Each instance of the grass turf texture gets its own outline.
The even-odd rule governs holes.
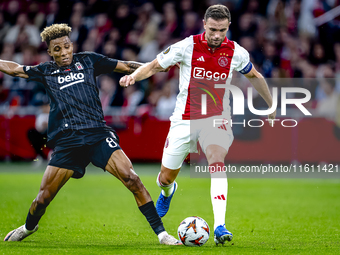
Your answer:
[[[160,245],[157,238],[138,209],[132,195],[120,182],[109,174],[89,167],[87,175],[79,180],[71,179],[62,189],[48,208],[47,212],[40,222],[40,230],[21,242],[0,242],[0,254],[168,254],[278,254],[340,254],[340,213],[340,179],[229,179],[229,187],[227,217],[227,227],[234,235],[234,240],[223,247],[216,247],[213,240],[213,217],[210,199],[210,179],[190,179],[187,169],[178,176],[179,188],[174,197],[169,213],[162,219],[169,234],[176,236],[179,223],[186,217],[196,215],[205,219],[211,227],[210,239],[203,247],[188,247],[180,246],[172,247]],[[0,163],[0,236],[2,240],[9,231],[23,224],[31,202],[37,194],[43,171],[34,169],[27,163],[12,164]],[[160,191],[155,182],[159,164],[135,165],[135,169],[150,193],[155,202]]]

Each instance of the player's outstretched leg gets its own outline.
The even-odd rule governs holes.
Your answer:
[[[143,184],[138,176],[134,171],[131,162],[122,150],[119,149],[112,153],[112,154],[105,169],[119,179],[133,194],[139,208],[142,213],[146,218],[153,230],[158,237],[161,244],[170,245],[179,245],[182,243],[174,237],[170,235],[166,232],[160,217],[159,216],[156,211],[156,209],[150,195]]]
[[[13,230],[6,235],[4,241],[20,241],[32,234],[38,230],[38,222],[45,212],[46,208],[56,195],[61,188],[69,179],[73,174],[74,171],[51,166],[48,166],[44,174],[41,184],[39,192],[37,196],[32,203],[29,211],[27,216],[26,223],[18,228]]]
[[[156,203],[156,208],[157,212],[160,217],[164,217],[168,211],[169,209],[172,198],[178,187],[178,185],[175,181],[176,178],[181,168],[173,170],[168,168],[167,168],[162,164],[161,168],[161,172],[158,175],[156,181],[157,184],[162,190],[160,194]]]
[[[227,199],[228,188],[227,173],[219,171],[217,172],[211,172],[211,190],[210,192],[214,215],[214,239],[217,246],[219,243],[224,244],[225,241],[231,241],[233,236],[225,227],[225,219]],[[215,163],[209,165],[216,168],[223,168],[224,163]]]
[[[209,165],[210,172],[211,176],[211,187],[210,191],[213,210],[214,216],[214,240],[216,245],[225,243],[225,241],[231,241],[233,237],[232,233],[228,231],[225,227],[225,219],[227,200],[228,186],[227,173],[222,169],[225,169],[224,164],[224,159],[228,151],[217,145],[209,145],[206,150],[206,154]]]

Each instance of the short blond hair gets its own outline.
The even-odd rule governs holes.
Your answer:
[[[49,45],[51,40],[53,40],[61,37],[68,36],[69,38],[69,35],[72,29],[68,25],[63,23],[64,24],[54,24],[48,27],[44,28],[43,32],[41,32],[42,42],[46,42],[49,47]]]

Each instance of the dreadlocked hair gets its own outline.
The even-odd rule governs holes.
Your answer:
[[[54,24],[50,26],[45,28],[44,29],[42,33],[41,31],[42,42],[46,42],[47,44],[48,47],[49,45],[51,40],[66,36],[70,36],[69,35],[71,31],[71,27],[70,27],[66,24]]]

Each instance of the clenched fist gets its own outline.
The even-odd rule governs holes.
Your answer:
[[[125,87],[127,87],[131,85],[135,84],[135,78],[133,76],[129,75],[126,75],[122,77],[119,82],[120,86]]]

